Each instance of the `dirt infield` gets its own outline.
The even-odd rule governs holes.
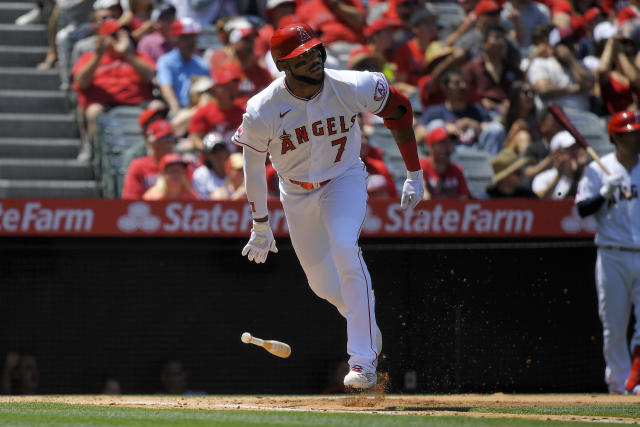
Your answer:
[[[87,405],[139,407],[154,408],[174,408],[216,410],[258,410],[336,412],[354,412],[425,415],[434,416],[449,415],[479,417],[516,417],[521,418],[571,421],[618,422],[626,424],[640,424],[640,419],[568,415],[542,415],[469,412],[472,408],[480,406],[588,406],[640,404],[640,396],[612,395],[506,395],[501,393],[488,395],[465,394],[455,395],[417,395],[413,396],[374,394],[361,394],[326,396],[215,396],[193,397],[153,396],[0,396],[1,403],[21,402],[45,402]]]

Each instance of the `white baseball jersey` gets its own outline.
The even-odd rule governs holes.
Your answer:
[[[630,248],[640,248],[640,201],[637,196],[640,189],[640,163],[636,165],[630,173],[618,161],[614,153],[610,153],[601,158],[602,162],[612,175],[620,174],[624,176],[622,186],[633,196],[630,201],[621,196],[618,189],[611,199],[604,204],[595,215],[598,227],[594,243],[599,246],[612,246]],[[576,198],[576,203],[599,195],[601,188],[604,184],[606,175],[596,162],[591,161],[579,183]]]
[[[278,78],[262,91],[249,100],[243,122],[232,139],[235,143],[259,152],[268,152],[275,169],[281,177],[305,182],[320,182],[335,178],[351,168],[359,160],[361,137],[356,114],[366,111],[378,114],[385,107],[389,93],[388,81],[381,73],[325,69],[324,87],[310,100],[297,97],[286,86],[284,77]]]

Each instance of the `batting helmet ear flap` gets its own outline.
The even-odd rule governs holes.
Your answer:
[[[327,58],[327,54],[325,48],[323,44],[321,44],[317,46],[318,48],[321,52],[323,64],[325,63]]]

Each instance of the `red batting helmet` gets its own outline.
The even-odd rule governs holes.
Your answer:
[[[619,133],[632,132],[640,129],[640,113],[632,111],[622,111],[615,114],[610,120],[608,124],[608,131],[609,135],[614,135],[612,134]]]
[[[321,40],[316,37],[311,27],[303,23],[294,23],[281,27],[275,31],[271,39],[271,52],[274,62],[285,59],[294,58],[306,52],[316,46],[320,46],[324,60],[327,57]]]

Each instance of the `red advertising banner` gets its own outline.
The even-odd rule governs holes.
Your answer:
[[[188,202],[176,201],[152,202],[100,199],[1,199],[0,204],[0,236],[161,236],[246,237],[249,233],[252,218],[249,205],[245,202],[230,201],[220,202]],[[578,216],[571,200],[561,201],[531,200],[458,200],[424,201],[414,210],[402,210],[396,200],[370,200],[362,231],[363,236],[390,237],[589,237],[595,232],[595,224],[592,218],[583,219]],[[269,202],[270,221],[275,235],[286,236],[288,232],[284,211],[279,201],[275,199]]]

